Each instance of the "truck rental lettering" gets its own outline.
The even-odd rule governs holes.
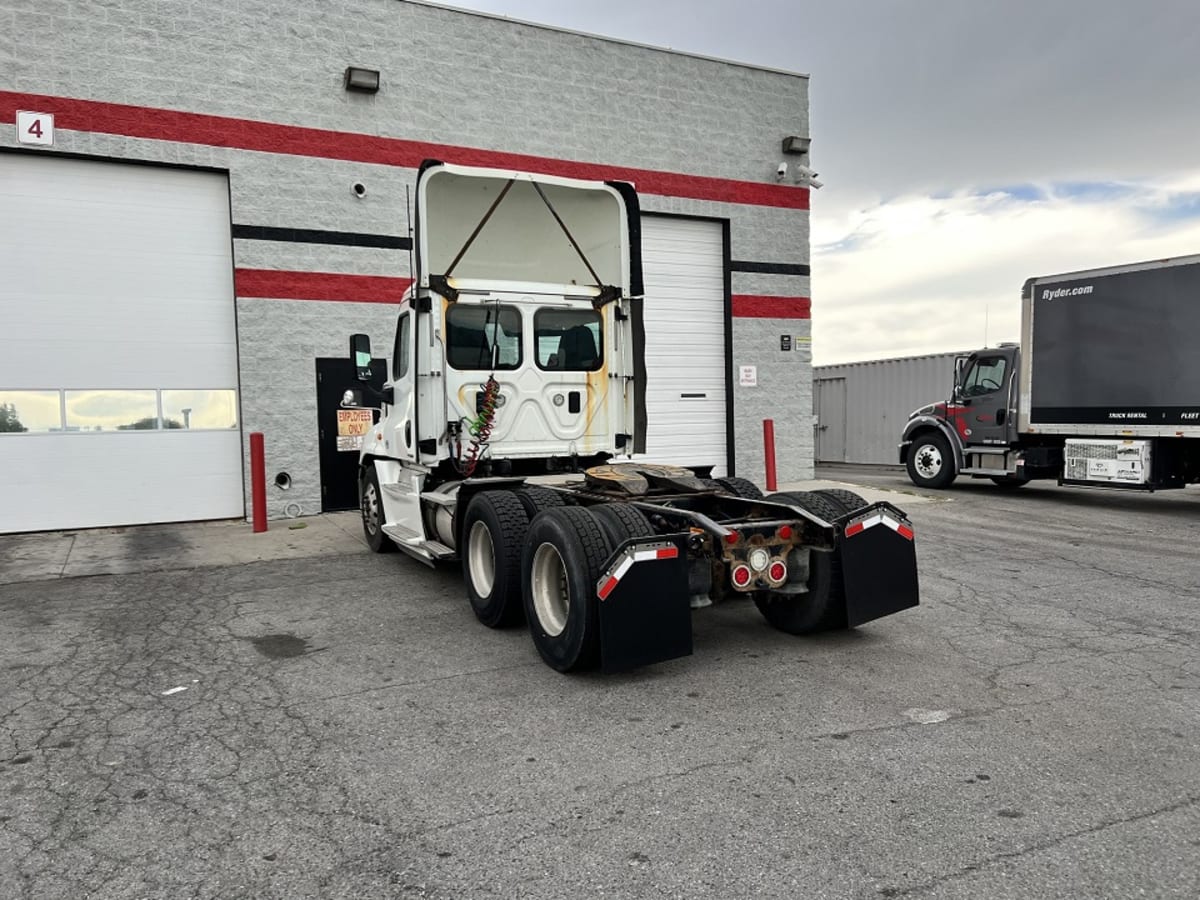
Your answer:
[[[1042,300],[1053,300],[1068,296],[1078,296],[1092,294],[1094,290],[1094,285],[1087,285],[1073,288],[1069,288],[1043,289],[1042,296]]]

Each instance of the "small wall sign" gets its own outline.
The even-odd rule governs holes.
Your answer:
[[[53,114],[28,111],[17,111],[16,131],[19,143],[47,146],[53,145],[54,123],[54,118]]]
[[[739,366],[739,382],[741,387],[757,387],[757,370],[756,366]]]
[[[780,347],[781,351],[792,351],[792,336],[789,334],[785,334],[780,336]]]

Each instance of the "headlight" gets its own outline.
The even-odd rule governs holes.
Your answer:
[[[908,418],[911,419],[919,416],[933,414],[936,405],[931,403],[926,405],[911,412]]]

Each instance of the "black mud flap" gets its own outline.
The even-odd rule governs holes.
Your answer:
[[[846,600],[847,624],[852,627],[919,605],[919,590],[913,526],[903,512],[888,503],[878,503],[837,521],[839,531],[837,552],[841,555]]]
[[[686,553],[684,534],[627,540],[616,551],[597,584],[601,646],[601,670],[606,673],[618,672],[691,654],[693,650]]]

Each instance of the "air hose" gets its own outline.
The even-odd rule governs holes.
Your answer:
[[[466,429],[471,438],[465,460],[459,468],[461,474],[467,478],[472,476],[478,464],[481,452],[486,447],[493,428],[500,389],[500,385],[496,380],[493,373],[482,387],[483,393],[477,417],[467,424]]]

